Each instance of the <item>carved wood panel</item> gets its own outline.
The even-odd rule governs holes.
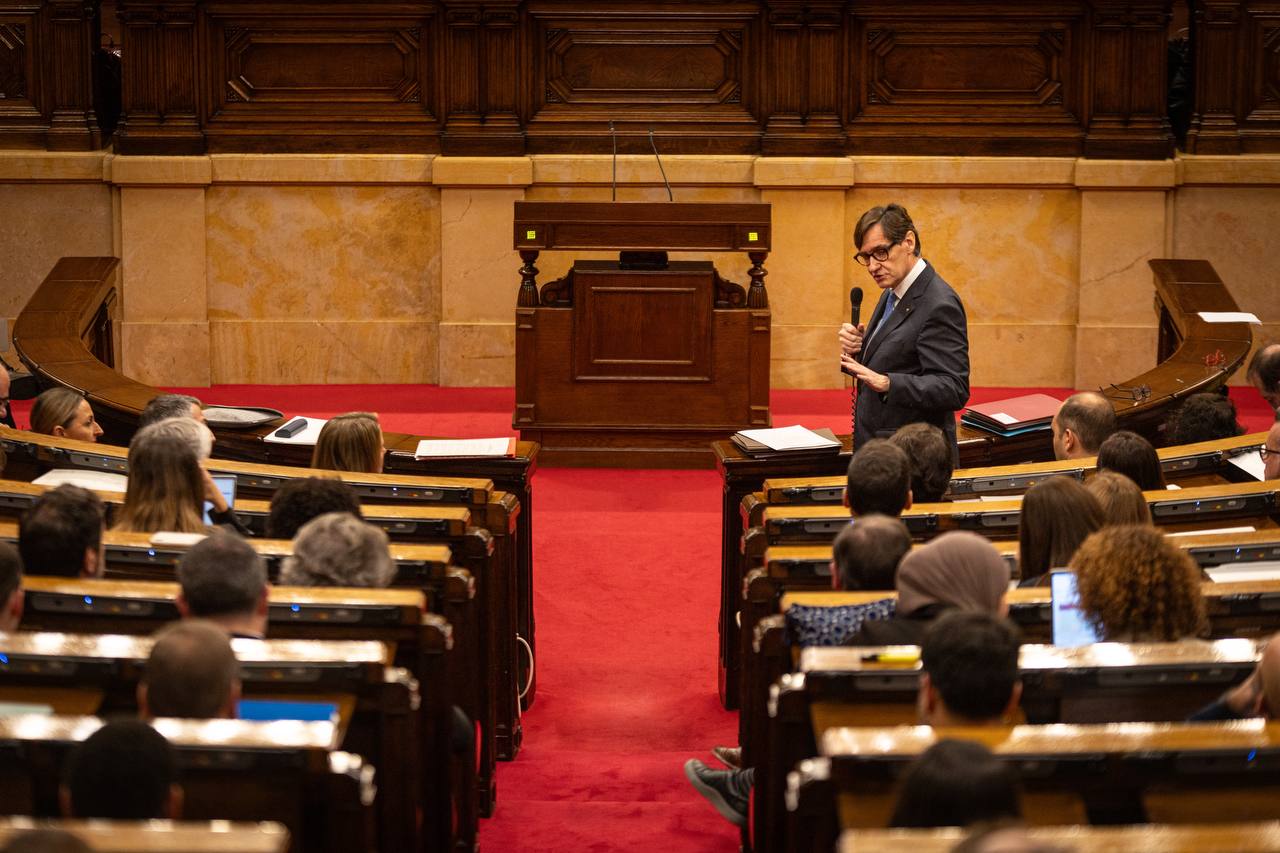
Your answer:
[[[439,131],[433,107],[435,99],[433,4],[344,4],[338,9],[317,4],[265,7],[219,2],[204,9],[201,29],[208,62],[204,117],[210,150],[430,150]]]
[[[1280,123],[1280,4],[1276,4],[1274,8],[1253,10],[1249,16],[1247,34],[1251,74],[1246,78],[1244,118],[1246,125],[1263,123],[1274,125]]]
[[[0,17],[0,106],[7,114],[21,105],[31,106],[31,79],[33,75],[32,61],[33,55],[27,44],[33,16],[15,17]]]

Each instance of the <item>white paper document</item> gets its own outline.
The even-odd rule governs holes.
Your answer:
[[[838,447],[839,443],[830,440],[800,425],[770,429],[744,430],[738,433],[746,438],[763,444],[773,450],[779,451]]]
[[[124,474],[86,469],[53,469],[33,480],[33,484],[52,487],[68,484],[95,491],[125,493],[127,489],[128,479]]]
[[[1252,526],[1237,526],[1239,527],[1220,528],[1197,530],[1174,532],[1170,532],[1165,534],[1168,538],[1176,537],[1247,533],[1255,532],[1256,528]]]
[[[1257,449],[1229,457],[1230,464],[1247,473],[1256,480],[1265,480],[1265,465]]]
[[[1007,426],[1018,423],[1017,419],[1007,413],[999,412],[995,412],[990,415],[991,418]]]
[[[505,457],[514,455],[516,438],[508,437],[477,439],[420,440],[415,452],[415,459],[471,457]]]
[[[1239,564],[1231,564],[1205,569],[1206,574],[1215,582],[1221,583],[1242,582],[1280,579],[1280,562],[1272,561],[1260,561],[1255,563]]]
[[[1255,314],[1248,312],[1209,312],[1204,311],[1198,312],[1198,316],[1204,321],[1210,323],[1244,323],[1261,324],[1260,320]]]
[[[263,437],[264,442],[291,445],[315,445],[321,430],[329,419],[307,417],[303,419],[308,423],[304,429],[288,438],[277,436],[275,430]],[[292,423],[295,417],[288,417],[282,426]]]
[[[191,547],[208,537],[205,533],[190,533],[171,531],[157,531],[151,536],[149,541],[151,545],[162,546]]]

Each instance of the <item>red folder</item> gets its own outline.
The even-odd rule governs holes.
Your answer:
[[[1063,402],[1044,394],[1033,394],[971,406],[966,411],[1005,430],[1050,422]]]

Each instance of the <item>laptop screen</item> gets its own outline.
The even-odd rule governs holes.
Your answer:
[[[211,478],[227,503],[228,507],[233,507],[236,489],[236,477],[232,475],[212,475]],[[204,523],[208,525],[214,524],[210,517],[209,513],[213,506],[211,502],[205,501],[204,506]]]
[[[1102,641],[1093,625],[1086,620],[1080,607],[1075,573],[1066,571],[1053,571],[1051,575],[1052,627],[1053,645],[1069,647],[1086,645]]]

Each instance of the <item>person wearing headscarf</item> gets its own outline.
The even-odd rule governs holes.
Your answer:
[[[898,597],[897,612],[892,619],[868,622],[848,641],[848,645],[869,646],[892,645],[920,645],[928,627],[942,613],[954,609],[977,611],[999,616],[1007,615],[1007,592],[1010,580],[1009,568],[1000,554],[989,541],[974,533],[957,531],[944,534],[908,554],[901,562],[896,579]]]

